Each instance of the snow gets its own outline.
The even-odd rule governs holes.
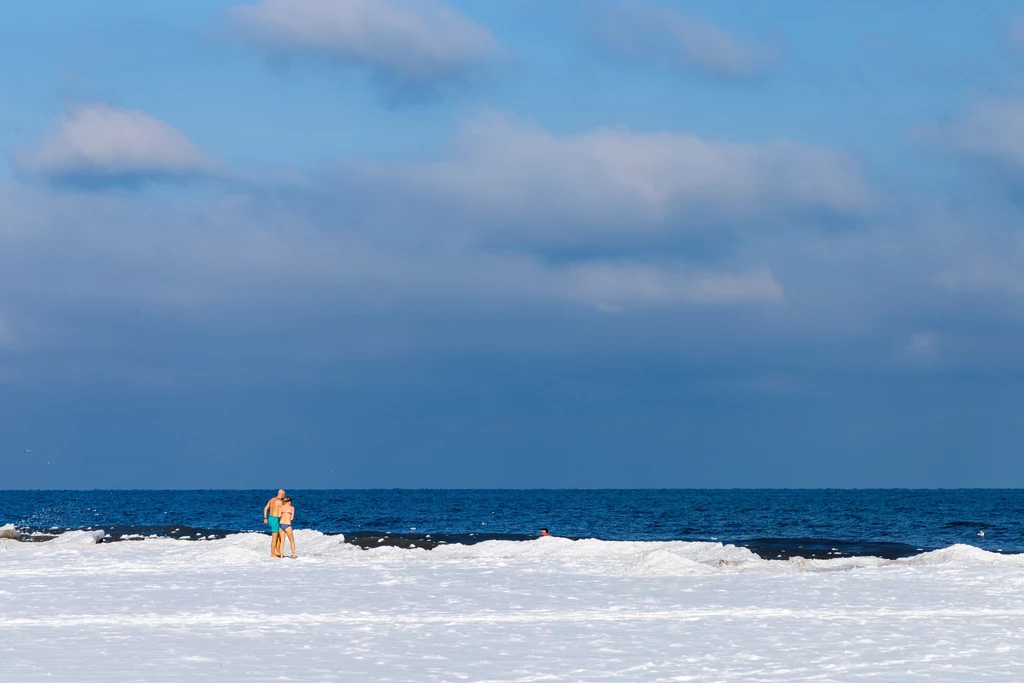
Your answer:
[[[296,532],[300,560],[270,560],[267,535],[243,534],[219,540],[186,541],[160,539],[97,545],[101,532],[69,532],[50,542],[28,543],[0,535],[0,656],[6,681],[175,681],[179,680],[404,681],[938,681],[1019,680],[1024,666],[1024,557],[999,555],[960,545],[896,562],[873,558],[763,561],[745,549],[716,543],[647,543],[557,539],[444,546],[430,551],[385,547],[364,550],[310,530]]]

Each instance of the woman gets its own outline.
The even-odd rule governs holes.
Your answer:
[[[293,559],[297,558],[295,551],[295,543],[292,529],[292,525],[294,518],[295,510],[290,497],[285,497],[282,502],[283,503],[280,513],[280,529],[282,536],[287,538],[291,547],[291,556]],[[282,537],[280,551],[283,557],[284,541]]]

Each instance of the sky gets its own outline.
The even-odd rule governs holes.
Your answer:
[[[7,6],[0,30],[0,440],[3,488],[125,488],[1024,487],[1024,63],[1024,10],[1011,1],[815,2],[621,0],[110,0],[102,3],[56,0]]]

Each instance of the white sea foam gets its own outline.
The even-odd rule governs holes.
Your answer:
[[[47,680],[114,683],[133,680],[247,680],[572,681],[907,681],[1013,680],[1024,667],[1024,559],[960,545],[897,561],[868,558],[767,561],[740,547],[719,543],[574,541],[555,537],[523,542],[494,541],[421,550],[382,547],[366,550],[312,530],[296,532],[300,560],[270,560],[267,535],[253,533],[200,542],[159,538],[120,543],[97,543],[103,532],[70,532],[44,543],[4,540],[0,560],[0,655],[6,680],[28,682]]]

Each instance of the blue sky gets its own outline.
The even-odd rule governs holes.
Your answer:
[[[302,0],[116,2],[17,3],[0,26],[0,444],[7,454],[2,486],[10,488],[440,487],[1024,486],[1023,423],[1015,414],[1024,396],[1024,206],[1024,12],[1013,2],[794,2]]]

